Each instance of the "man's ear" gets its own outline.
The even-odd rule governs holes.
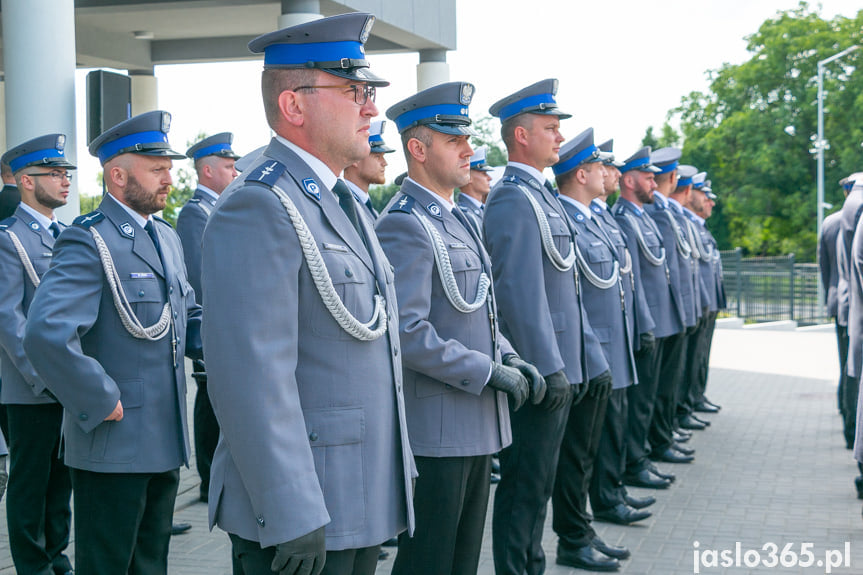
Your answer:
[[[424,163],[427,157],[426,145],[416,138],[411,138],[407,143],[406,147],[409,153],[413,158],[415,160],[421,163]]]
[[[304,108],[301,94],[290,90],[284,90],[279,95],[278,102],[280,113],[283,119],[290,124],[298,127],[303,125],[304,121]]]

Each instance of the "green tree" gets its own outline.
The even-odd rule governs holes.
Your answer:
[[[667,120],[662,127],[662,134],[658,137],[655,135],[653,126],[648,126],[641,143],[642,146],[649,146],[654,150],[665,147],[679,147],[681,138],[680,134],[674,129]]]
[[[163,210],[162,217],[173,226],[176,226],[176,220],[182,207],[187,203],[194,193],[197,183],[196,173],[193,166],[185,165],[177,169],[176,176],[176,181],[169,194],[166,202],[166,206]],[[191,140],[186,142],[187,149],[209,136],[203,132],[199,132],[197,136]]]
[[[369,195],[375,209],[380,213],[390,200],[398,191],[400,187],[394,183],[382,185],[371,185],[369,188]]]
[[[861,41],[862,10],[853,18],[838,16],[828,21],[802,1],[796,9],[781,12],[764,22],[756,33],[747,38],[750,60],[738,65],[728,64],[709,72],[710,88],[705,92],[691,92],[672,113],[679,116],[684,141],[683,161],[706,171],[719,200],[709,223],[722,250],[740,246],[749,254],[778,254],[795,252],[800,260],[813,261],[816,247],[816,165],[809,136],[817,132],[817,62]],[[827,67],[825,75],[825,132],[832,146],[825,152],[826,180],[826,202],[841,203],[841,191],[835,184],[839,179],[863,166],[863,75],[854,69],[863,59],[858,51]]]
[[[472,137],[472,145],[476,148],[484,145],[488,147],[486,158],[487,163],[492,166],[504,166],[507,162],[507,154],[505,148],[499,134],[499,123],[497,119],[490,116],[484,116],[472,122],[472,128],[480,135]]]

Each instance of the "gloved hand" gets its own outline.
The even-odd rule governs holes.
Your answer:
[[[503,364],[513,368],[518,369],[527,380],[530,390],[530,398],[532,404],[537,405],[542,402],[546,394],[547,385],[545,380],[535,366],[521,359],[517,354],[512,353],[503,356]]]
[[[278,544],[276,548],[276,553],[271,565],[271,570],[282,575],[320,575],[326,560],[326,553],[324,527],[320,527],[314,531],[290,541]]]
[[[653,332],[648,331],[648,332],[640,334],[639,339],[640,348],[639,351],[641,353],[652,353],[655,348],[656,340]]]
[[[574,406],[581,402],[587,394],[590,388],[589,382],[584,382],[579,384],[572,384],[572,393],[573,397],[571,403],[572,406]]]
[[[562,369],[545,377],[547,388],[547,392],[542,406],[549,411],[554,411],[561,408],[569,406],[572,399],[573,387],[569,382]]]
[[[591,398],[600,399],[605,399],[610,395],[613,382],[610,370],[607,370],[590,380],[588,386],[589,390],[588,392]]]
[[[493,363],[492,373],[487,386],[506,393],[511,397],[513,411],[517,411],[524,403],[527,399],[530,392],[527,380],[518,369],[497,363]]]
[[[7,455],[2,455],[0,458],[0,499],[1,501],[5,492],[8,479],[8,474],[6,468],[6,461],[8,457]]]
[[[194,359],[193,362],[193,371],[192,376],[198,384],[207,384],[207,378],[206,367],[203,359]]]

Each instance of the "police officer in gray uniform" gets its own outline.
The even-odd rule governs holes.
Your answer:
[[[73,166],[65,157],[65,134],[49,134],[28,141],[9,150],[0,161],[10,163],[19,183],[23,198],[14,215],[0,223],[0,336],[0,363],[3,383],[0,398],[8,412],[12,452],[7,513],[10,549],[17,573],[59,574],[72,573],[71,563],[64,553],[68,545],[71,522],[70,498],[72,489],[69,471],[59,456],[63,408],[45,389],[45,384],[33,368],[23,349],[23,332],[34,293],[49,265],[55,240],[64,226],[54,217],[54,209],[66,204]]]
[[[675,148],[665,148],[652,154],[648,150],[648,161],[659,171],[655,176],[657,188],[654,192],[654,202],[645,208],[659,228],[668,263],[669,275],[673,292],[682,310],[686,331],[678,338],[669,340],[659,363],[659,380],[651,425],[648,436],[650,447],[650,456],[653,460],[674,463],[690,463],[695,457],[677,451],[673,435],[678,391],[682,384],[686,365],[686,343],[696,325],[697,319],[693,288],[693,274],[688,241],[684,235],[674,211],[670,205],[668,198],[678,185],[678,167],[681,151]],[[679,177],[684,180],[696,174],[696,170]]]
[[[376,87],[388,85],[370,71],[362,49],[375,18],[366,13],[351,13],[310,22],[261,36],[250,43],[251,51],[264,54],[263,99],[268,122],[276,135],[258,159],[223,193],[205,229],[203,244],[204,338],[207,356],[208,390],[222,433],[211,471],[210,520],[231,535],[236,573],[301,572],[363,575],[374,573],[381,543],[413,526],[411,479],[416,474],[407,432],[402,389],[402,353],[398,335],[398,311],[391,267],[375,236],[371,220],[338,175],[345,167],[369,155],[368,126],[378,111],[374,104]]]
[[[372,121],[369,130],[369,138],[370,154],[365,158],[345,168],[344,173],[344,180],[358,201],[364,208],[373,221],[380,217],[372,202],[368,192],[371,184],[381,185],[386,184],[385,169],[388,164],[384,155],[396,151],[387,145],[383,139],[383,133],[386,127],[386,120]]]
[[[467,184],[460,186],[457,202],[458,206],[466,216],[468,221],[482,240],[482,224],[484,213],[484,209],[490,190],[491,177],[488,173],[493,170],[486,162],[487,146],[477,147],[470,159],[470,179]]]
[[[501,118],[501,133],[510,158],[502,180],[493,188],[485,209],[484,236],[491,260],[502,332],[522,358],[537,367],[549,386],[543,403],[537,406],[529,404],[511,415],[514,443],[500,453],[502,479],[496,490],[493,513],[493,553],[497,575],[540,574],[546,567],[541,541],[548,500],[552,492],[561,443],[571,405],[581,401],[590,388],[590,380],[608,371],[608,363],[585,315],[575,273],[575,252],[568,217],[541,170],[556,163],[563,138],[559,131],[560,119],[571,117],[559,109],[556,102],[557,79],[542,80],[498,101],[490,109],[490,115]],[[594,388],[605,382],[594,380]]]
[[[57,240],[51,265],[32,301],[23,346],[39,376],[65,409],[63,432],[66,464],[71,468],[74,497],[76,571],[89,574],[166,573],[173,507],[179,482],[179,467],[189,461],[183,354],[200,359],[200,310],[187,277],[180,241],[170,224],[152,215],[164,207],[171,185],[171,160],[185,157],[169,148],[170,113],[155,110],[121,122],[92,141],[88,149],[103,164],[107,191],[97,211],[79,217]]]
[[[655,345],[652,350],[640,352],[635,356],[639,385],[630,387],[628,393],[627,461],[624,482],[628,485],[658,489],[667,488],[674,479],[674,475],[657,469],[647,458],[649,451],[647,438],[654,412],[662,358],[675,350],[676,339],[669,339],[683,331],[683,314],[671,276],[670,268],[676,265],[676,260],[668,260],[659,227],[643,207],[653,202],[654,176],[658,169],[650,163],[650,148],[642,148],[622,164],[619,183],[621,194],[612,211],[623,232],[633,263],[633,275],[640,278],[650,315],[654,322]],[[665,350],[671,345],[671,352]]]
[[[491,456],[511,443],[509,408],[517,411],[529,397],[537,405],[545,395],[545,381],[536,369],[518,358],[508,341],[499,333],[488,254],[463,213],[453,203],[454,188],[469,181],[472,149],[468,141],[473,132],[467,109],[475,90],[472,84],[452,81],[425,90],[390,107],[386,114],[399,128],[407,160],[408,177],[375,228],[381,243],[395,269],[403,357],[406,412],[410,439],[419,474],[414,501],[418,526],[412,538],[402,533],[393,571],[396,575],[448,574],[475,574],[478,566],[488,500]]]
[[[240,157],[232,149],[233,133],[223,132],[203,139],[188,149],[185,155],[193,161],[197,177],[197,186],[193,195],[184,206],[177,217],[176,228],[182,243],[189,281],[195,291],[199,303],[203,305],[201,285],[201,244],[204,228],[219,196],[237,175],[234,162]],[[206,502],[208,498],[210,471],[213,455],[218,442],[219,427],[207,394],[207,376],[202,362],[193,362],[193,375],[197,384],[193,415],[196,467],[201,480],[199,491],[200,500]]]
[[[595,472],[608,476],[602,465],[595,465],[601,438],[604,433],[609,396],[615,387],[615,399],[611,407],[612,427],[618,427],[624,390],[635,382],[635,369],[632,352],[631,323],[625,300],[620,270],[627,264],[618,260],[617,251],[602,225],[589,208],[591,201],[603,193],[605,171],[601,154],[593,141],[593,128],[588,128],[561,148],[560,161],[553,166],[562,204],[573,224],[575,233],[576,263],[581,279],[582,296],[588,319],[601,344],[611,372],[606,385],[596,387],[577,405],[571,409],[563,441],[553,497],[553,526],[559,537],[558,562],[587,569],[613,570],[619,567],[617,559],[630,556],[626,548],[610,547],[596,538],[587,509],[588,488]],[[621,499],[608,497],[592,508],[594,516],[626,524],[649,517],[651,513],[630,508]],[[623,455],[621,433],[606,444],[611,461],[604,461],[612,467],[621,467]],[[616,496],[616,484],[609,486]]]

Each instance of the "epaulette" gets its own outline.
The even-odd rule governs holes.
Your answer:
[[[392,207],[390,208],[389,213],[398,212],[411,213],[415,202],[415,198],[406,194],[402,194],[398,201],[394,202]]]
[[[161,222],[169,226],[170,227],[172,227],[170,223],[164,219],[154,214],[151,217],[156,220]]]
[[[614,215],[618,215],[622,214],[625,208],[622,204],[617,203],[611,208],[614,214]]]
[[[502,181],[509,183],[516,184],[520,181],[519,180],[517,176],[510,174],[509,176],[505,176]]]
[[[253,182],[262,184],[267,187],[272,188],[287,169],[285,165],[275,160],[269,160],[260,164],[248,172],[248,176],[245,179],[246,182]]]
[[[72,224],[86,228],[90,227],[96,223],[104,219],[105,217],[104,213],[98,210],[97,210],[87,214],[76,217]]]
[[[14,216],[10,216],[5,219],[1,221],[0,222],[0,230],[4,230],[12,226],[17,220]]]
[[[200,203],[200,198],[193,198],[195,197],[188,199],[188,203]]]

